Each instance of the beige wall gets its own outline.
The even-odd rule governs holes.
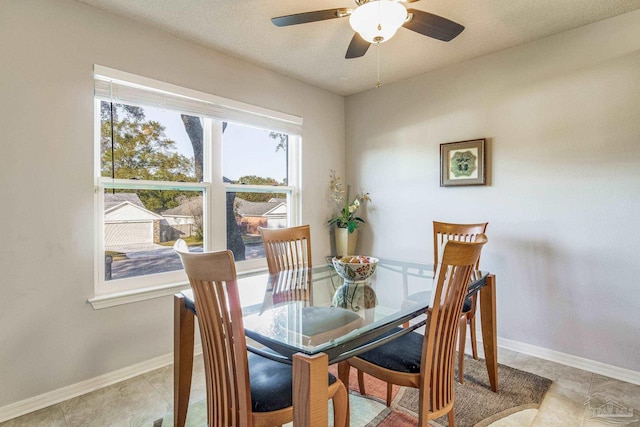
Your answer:
[[[640,294],[638,290],[640,263],[640,11],[638,11],[347,98],[347,163],[351,181],[371,192],[373,204],[362,238],[363,249],[378,256],[426,261],[432,260],[431,225],[423,219],[457,222],[489,221],[489,243],[483,253],[482,266],[498,275],[498,331],[501,339],[508,339],[640,372]],[[439,188],[439,144],[477,138],[488,138],[489,186]]]
[[[93,63],[298,116],[303,117],[302,181],[305,192],[302,209],[303,222],[311,224],[317,265],[329,251],[329,238],[324,225],[330,213],[326,197],[329,168],[344,170],[344,98],[197,46],[164,33],[72,1],[62,0],[0,0],[0,237],[0,369],[0,407],[67,386],[172,352],[172,299],[168,297],[95,311],[86,301],[93,296],[94,207],[93,202]]]
[[[499,336],[638,371],[640,350],[637,287],[640,218],[640,11],[351,97],[344,99],[269,71],[224,56],[153,29],[68,0],[0,0],[0,207],[0,320],[0,408],[171,352],[172,307],[170,297],[94,311],[86,302],[93,292],[93,140],[92,67],[94,63],[303,117],[303,221],[312,224],[315,264],[321,264],[330,247],[324,223],[332,206],[326,201],[328,170],[333,167],[343,176],[346,120],[350,182],[371,192],[373,201],[361,239],[362,250],[384,257],[431,260],[431,227],[423,218],[451,221],[489,221],[490,242],[483,256],[483,266],[498,275]],[[489,187],[438,188],[439,143],[482,137],[489,138]]]

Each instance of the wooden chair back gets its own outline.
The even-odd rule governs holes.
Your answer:
[[[479,234],[485,234],[488,223],[462,224],[447,223],[434,221],[433,223],[434,261],[434,273],[439,261],[439,255],[442,251],[442,247],[446,242],[451,240],[456,241],[473,242]],[[475,267],[478,268],[479,263],[479,259]]]
[[[269,276],[268,288],[274,304],[285,302],[298,301],[311,301],[311,289],[312,285],[311,280],[311,270],[307,268],[297,268],[299,269],[284,270],[274,275]]]
[[[246,341],[243,324],[241,307],[237,285],[234,257],[231,251],[225,251],[202,253],[192,253],[176,250],[179,254],[193,290],[203,350],[206,381],[208,426],[227,426],[250,425],[252,410]]]
[[[434,270],[436,268],[443,244],[448,241],[456,241],[473,242],[479,234],[485,234],[488,223],[466,224],[455,224],[438,222],[434,221]],[[466,343],[466,328],[469,327],[473,358],[478,359],[476,332],[476,324],[475,315],[477,307],[477,293],[470,298],[470,306],[466,307],[461,318],[459,326],[458,371],[459,382],[464,384],[464,358]],[[479,257],[474,269],[478,270],[480,261]]]
[[[278,229],[260,228],[261,233],[265,250],[269,273],[274,274],[280,271],[293,269],[306,268],[311,269],[311,244],[310,229],[309,225],[305,225],[295,227]]]
[[[478,234],[473,242],[450,240],[444,244],[444,249],[436,269],[436,282],[425,333],[421,364],[422,371],[420,389],[420,414],[429,414],[428,418],[433,419],[449,412],[453,406],[454,398],[454,377],[455,347],[459,321],[471,274],[474,270],[480,256],[481,250],[487,239],[484,234]]]

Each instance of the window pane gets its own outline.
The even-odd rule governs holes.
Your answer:
[[[113,280],[183,269],[180,260],[172,247],[175,240],[181,238],[187,241],[191,251],[202,251],[203,243],[203,195],[200,191],[150,190],[116,190],[106,189],[104,195],[105,280]]]
[[[288,224],[288,216],[287,197],[286,193],[242,193],[227,192],[227,246],[234,254],[236,261],[264,258],[265,254],[258,227],[269,228],[285,228]]]
[[[234,183],[269,185],[287,185],[288,181],[287,167],[288,135],[263,130],[232,123],[224,123],[223,128],[223,177]]]
[[[197,182],[202,182],[202,158],[203,137],[202,122],[199,117],[183,115],[175,111],[168,111],[150,107],[138,107],[101,101],[101,176],[128,179]]]

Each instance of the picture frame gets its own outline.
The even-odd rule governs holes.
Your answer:
[[[447,143],[440,144],[440,187],[458,186],[486,185],[486,169],[485,146],[485,139],[477,139],[473,140]]]

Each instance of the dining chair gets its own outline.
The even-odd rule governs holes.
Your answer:
[[[259,228],[263,240],[269,272],[270,274],[274,274],[280,271],[302,268],[306,268],[311,269],[312,265],[311,256],[311,246],[310,225],[302,225],[302,226],[274,229],[276,228]]]
[[[194,253],[177,250],[193,291],[198,322],[203,349],[206,384],[208,426],[215,427],[241,426],[254,427],[281,425],[293,421],[292,392],[292,366],[272,360],[264,356],[248,352],[238,291],[233,253],[229,250],[216,252]],[[333,402],[335,426],[348,426],[348,396],[344,384],[334,376],[328,375],[328,396]]]
[[[457,241],[474,242],[478,235],[485,233],[488,223],[460,224],[433,221],[433,227],[434,257],[434,273],[439,260],[438,257],[444,243],[451,240]],[[465,299],[459,326],[458,349],[458,381],[464,385],[464,359],[466,343],[466,330],[469,326],[473,359],[478,360],[476,324],[477,293]],[[479,257],[474,269],[478,270],[480,259]]]
[[[177,239],[174,243],[173,248],[176,252],[189,252],[189,248],[188,245],[185,240],[181,239]]]
[[[392,384],[419,389],[419,426],[426,427],[428,420],[435,419],[447,414],[450,427],[455,425],[453,408],[454,402],[454,385],[455,345],[458,325],[470,277],[475,268],[483,246],[487,241],[486,236],[483,234],[476,236],[475,242],[455,241],[444,242],[442,254],[436,269],[436,282],[428,312],[425,333],[410,332],[359,355],[339,363],[338,370],[340,379],[347,385],[351,367]],[[360,384],[361,395],[367,393],[362,384]],[[389,333],[393,333],[403,330],[398,328]],[[387,405],[390,405],[390,396],[387,396]]]
[[[311,272],[312,271],[310,225],[304,225],[290,228],[259,228],[262,238],[269,272],[272,277],[269,286],[273,303],[292,301],[311,301]],[[291,280],[293,275],[296,280]]]

